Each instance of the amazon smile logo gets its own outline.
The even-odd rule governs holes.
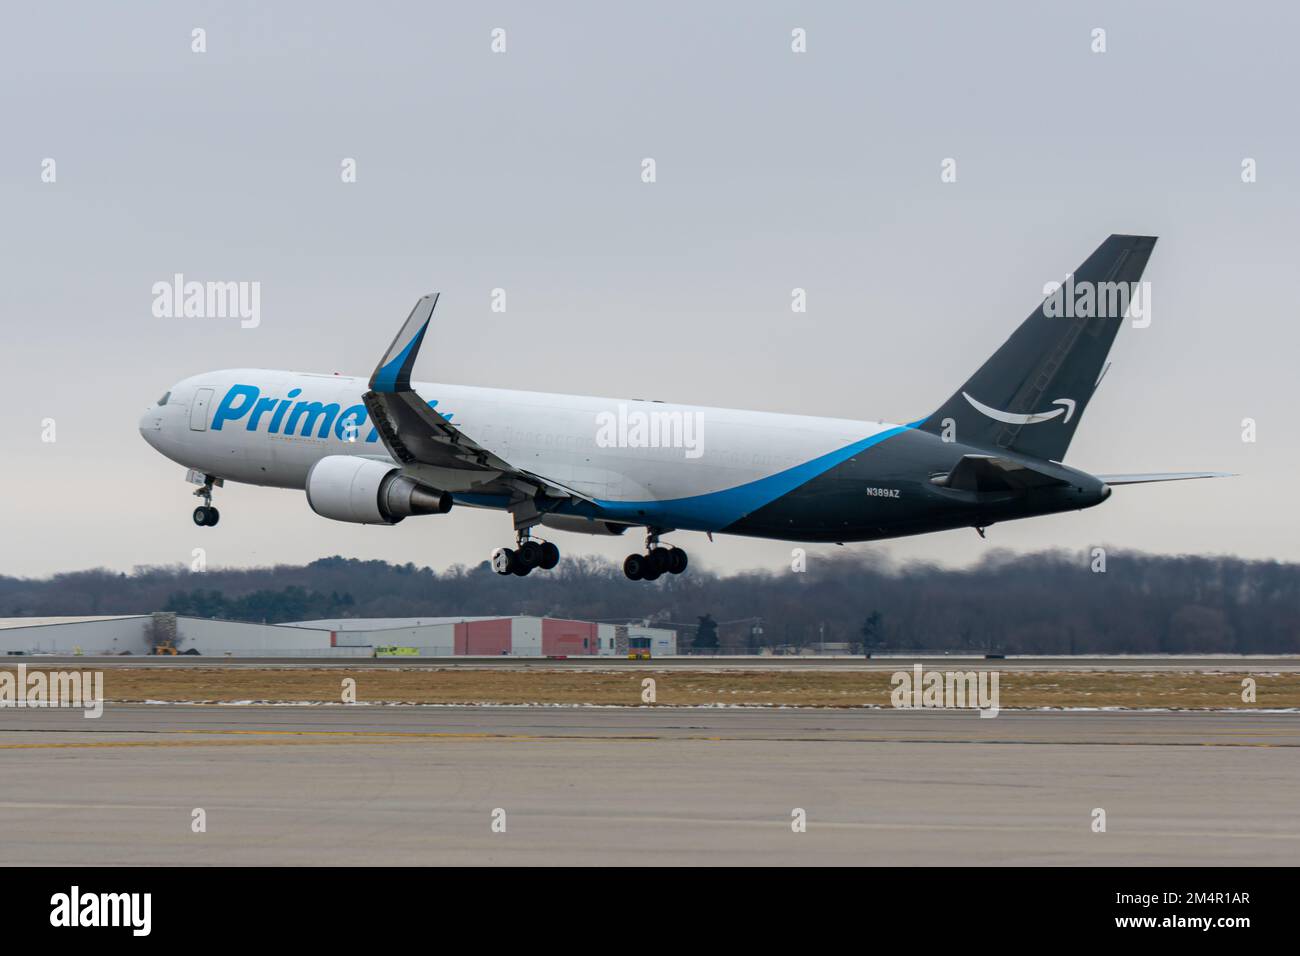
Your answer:
[[[1052,404],[1060,407],[1048,411],[1025,414],[1018,414],[1006,412],[981,403],[964,391],[962,395],[972,407],[989,418],[1008,424],[1019,425],[1038,423],[1051,420],[1063,415],[1062,423],[1069,423],[1077,406],[1075,400],[1066,398],[1055,399]]]

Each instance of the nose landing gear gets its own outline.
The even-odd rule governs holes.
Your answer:
[[[205,474],[202,486],[194,492],[195,496],[203,498],[204,502],[202,506],[195,508],[192,515],[195,525],[202,527],[211,527],[217,525],[220,515],[219,510],[212,506],[212,493],[214,484],[220,484],[221,480]]]

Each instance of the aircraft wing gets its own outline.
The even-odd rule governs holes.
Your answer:
[[[1109,485],[1122,485],[1169,481],[1224,477],[1234,477],[1233,473],[1203,472],[1193,472],[1189,473],[1144,473],[1109,475],[1096,475],[1095,477]]]
[[[471,439],[411,388],[411,372],[423,342],[439,297],[437,292],[420,298],[373,373],[363,401],[384,444],[395,460],[404,465],[422,465],[459,471],[481,473],[483,480],[503,481],[524,497],[539,491],[553,497],[574,497],[589,501],[587,496],[544,477],[515,467],[493,452]]]

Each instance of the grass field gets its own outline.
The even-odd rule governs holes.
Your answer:
[[[890,706],[891,674],[882,672],[822,672],[786,673],[766,671],[695,672],[681,669],[625,668],[610,671],[395,668],[370,668],[361,663],[351,669],[274,669],[116,667],[103,670],[106,701],[230,702],[249,701],[341,703],[345,679],[355,680],[355,699],[360,703],[642,705],[643,679],[654,679],[655,702],[660,705],[747,705],[836,707]],[[999,674],[1000,708],[1090,708],[1271,709],[1300,707],[1300,673],[1262,673],[1250,675],[1256,681],[1256,701],[1242,701],[1244,674],[1205,672],[1007,672]],[[28,664],[28,672],[44,669]]]

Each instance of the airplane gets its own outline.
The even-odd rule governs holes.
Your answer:
[[[1073,296],[1062,316],[1060,292],[1052,294],[939,409],[909,425],[415,382],[411,373],[432,326],[438,293],[421,297],[369,378],[249,368],[198,374],[175,384],[140,418],[140,433],[153,448],[186,468],[204,503],[192,512],[196,526],[216,526],[213,490],[228,481],[303,491],[316,514],[338,521],[392,526],[409,517],[446,514],[455,505],[506,511],[513,520],[516,546],[495,548],[490,564],[498,574],[520,576],[558,565],[559,547],[533,534],[548,529],[608,536],[644,528],[644,550],[627,555],[622,568],[629,579],[649,581],[687,569],[686,551],[660,541],[670,531],[692,531],[800,542],[860,542],[972,527],[981,535],[994,523],[1093,507],[1109,498],[1113,486],[1227,476],[1216,472],[1095,475],[1061,463],[1074,433],[1107,368],[1107,356],[1156,242],[1156,236],[1110,235],[1067,280]],[[431,338],[436,354],[445,341],[435,329]]]

